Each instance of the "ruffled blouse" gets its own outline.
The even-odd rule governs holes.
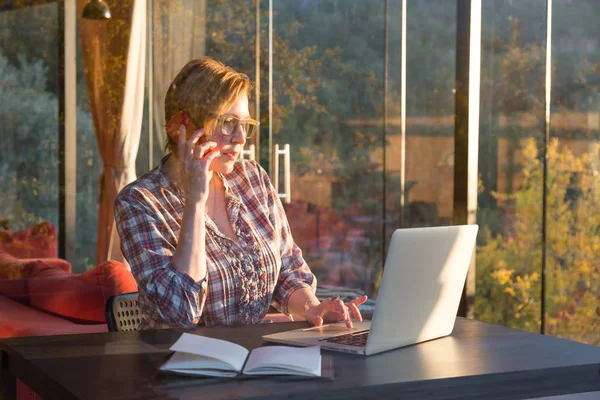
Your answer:
[[[220,232],[215,223],[207,216],[206,223],[207,279],[196,283],[190,276],[176,268],[172,260],[178,241],[185,201],[182,191],[174,185],[162,168],[168,156],[159,165],[123,189],[117,197],[115,204],[115,217],[123,254],[129,263],[139,288],[139,303],[143,316],[140,329],[176,326],[191,327],[201,323],[208,325],[256,324],[265,316],[271,304],[284,313],[288,313],[287,304],[292,293],[299,288],[316,289],[316,279],[303,259],[301,251],[293,240],[283,207],[265,171],[255,161],[237,160],[231,174],[219,174],[225,186],[225,202],[230,222],[237,240],[233,241]]]

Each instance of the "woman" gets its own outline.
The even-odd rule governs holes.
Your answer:
[[[246,140],[257,131],[258,122],[250,119],[248,105],[251,82],[246,76],[206,56],[189,62],[179,73],[168,90],[165,101],[165,116],[168,140],[166,147],[170,153],[162,159],[159,165],[120,191],[115,203],[115,216],[123,252],[139,285],[139,304],[143,314],[140,329],[183,326],[257,323],[262,320],[271,304],[287,315],[306,320],[316,326],[326,322],[343,320],[352,328],[352,319],[362,320],[357,306],[367,300],[365,296],[347,304],[335,297],[320,303],[315,296],[316,279],[302,257],[301,251],[294,243],[282,205],[266,173],[256,162],[238,159]]]

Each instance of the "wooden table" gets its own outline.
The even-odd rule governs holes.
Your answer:
[[[278,378],[235,380],[179,377],[156,372],[169,353],[168,349],[184,330],[168,330],[18,338],[0,341],[0,349],[2,368],[0,381],[6,399],[14,396],[15,377],[20,379],[45,399],[217,399],[265,397],[300,399],[364,399],[369,398],[498,399],[530,398],[600,390],[600,348],[593,346],[470,320],[458,318],[453,334],[448,337],[368,357],[322,351],[333,358],[335,379],[298,381]],[[260,335],[306,326],[301,322],[232,327],[196,328],[193,333],[233,341],[250,349],[264,345]]]

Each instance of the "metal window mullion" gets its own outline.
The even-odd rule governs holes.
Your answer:
[[[58,69],[59,87],[58,91],[59,105],[58,133],[59,139],[59,238],[58,248],[60,257],[74,264],[76,255],[76,195],[77,191],[76,168],[77,158],[76,151],[77,147],[76,124],[76,82],[77,78],[76,71],[76,13],[77,9],[75,0],[65,0],[58,4],[58,33],[59,37],[58,44]]]
[[[154,126],[153,120],[154,116],[154,104],[153,65],[154,61],[153,52],[153,0],[148,0],[147,19],[147,29],[146,33],[147,37],[147,70],[146,83],[147,87],[148,109],[148,170],[151,170],[154,166],[153,158]]]
[[[455,109],[455,148],[453,224],[476,224],[477,203],[478,157],[479,118],[481,27],[481,0],[457,0],[456,62]],[[475,292],[475,256],[472,259],[459,308],[459,315],[472,318]]]
[[[260,79],[261,78],[260,69],[260,0],[255,0],[255,73],[255,118],[260,122]],[[255,136],[254,142],[255,148],[254,156],[256,161],[260,163],[260,130]]]
[[[387,240],[387,184],[387,163],[388,109],[388,73],[389,56],[388,23],[388,0],[384,0],[384,54],[383,77],[384,96],[383,97],[383,128],[382,132],[383,136],[382,141],[383,150],[382,155],[383,158],[382,163],[383,166],[382,171],[383,185],[382,190],[383,194],[382,201],[382,217],[381,236],[381,260],[385,260],[385,257],[387,248],[386,244]]]
[[[400,105],[401,119],[400,166],[400,228],[404,227],[405,223],[406,177],[406,55],[407,33],[407,0],[402,0],[401,45],[401,74]]]
[[[541,269],[541,321],[540,333],[545,334],[546,280],[547,248],[547,215],[548,157],[548,149],[550,137],[551,78],[551,55],[552,45],[551,41],[552,29],[552,0],[546,0],[546,48],[545,71],[545,105],[544,126],[543,149],[542,210],[542,227],[541,248],[542,252]]]
[[[273,154],[273,0],[269,0],[268,34],[268,56],[269,60],[268,65],[268,125],[269,165],[271,178],[274,178],[273,163],[274,163]]]

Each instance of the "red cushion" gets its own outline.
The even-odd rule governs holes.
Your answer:
[[[24,279],[0,279],[0,295],[5,296],[12,299],[24,304],[29,305],[28,283],[28,279],[26,278]]]
[[[72,267],[69,261],[59,258],[35,258],[31,259],[19,259],[24,263],[29,277],[32,277],[36,275],[36,271],[42,266],[45,268],[51,267],[62,271],[70,274],[72,271]],[[39,260],[42,263],[38,263]]]
[[[40,336],[66,334],[86,333],[97,332],[105,332],[108,330],[106,324],[84,325],[80,325],[67,320],[24,305],[0,295],[0,338],[5,338],[27,336]]]
[[[36,259],[18,259],[0,249],[0,294],[25,304],[29,304],[28,278],[35,273],[35,269],[40,267],[35,263]],[[54,258],[44,259],[44,268],[53,267],[67,272],[71,272],[71,264],[65,260]]]
[[[82,274],[70,274],[55,268],[44,268],[44,260],[37,260],[38,267],[29,280],[29,299],[32,306],[70,319],[77,322],[105,323],[105,305],[108,298],[112,295],[137,291],[137,285],[131,273],[124,264],[116,261],[107,261]]]
[[[29,274],[26,268],[26,264],[9,254],[1,250],[0,251],[0,294],[23,303],[28,303],[28,288],[27,279]]]
[[[5,251],[18,258],[54,258],[58,257],[56,228],[48,222],[43,222],[14,233],[8,230],[0,231],[0,249]]]
[[[26,277],[25,264],[23,262],[12,255],[0,249],[0,279],[17,279]]]
[[[68,261],[58,258],[45,258],[41,259],[31,258],[33,259],[26,258],[20,259],[0,249],[0,279],[14,279],[31,277],[36,267],[33,263],[35,261],[43,261],[44,265],[65,271],[66,272],[72,272],[72,266]]]

